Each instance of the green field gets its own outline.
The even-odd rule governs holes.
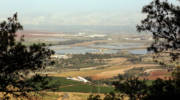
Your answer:
[[[61,77],[51,77],[52,79],[50,82],[50,84],[55,84],[59,87],[56,89],[56,92],[74,92],[89,93],[108,93],[115,90],[114,89],[114,88],[110,86],[104,86],[90,83],[86,83],[70,80],[65,79],[67,78]]]

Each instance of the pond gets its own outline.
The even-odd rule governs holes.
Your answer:
[[[112,43],[110,44],[101,44],[95,45],[97,44],[90,45],[90,47],[100,48],[113,49],[122,49],[135,48],[140,47],[144,44],[142,43]]]
[[[71,48],[63,49],[59,50],[55,50],[56,53],[59,54],[82,54],[89,53],[100,52],[98,51],[100,50],[86,47],[73,47]]]
[[[130,53],[135,54],[147,54],[147,50],[145,49],[137,49],[135,50],[129,50]]]
[[[51,46],[50,49],[55,50],[56,53],[59,54],[78,54],[93,53],[98,53],[102,52],[108,54],[116,53],[120,51],[121,49],[125,49],[134,48],[140,47],[144,44],[140,43],[113,43],[109,44],[100,44],[96,45],[96,44],[85,46],[71,47],[67,45],[61,45]],[[129,50],[130,53],[135,54],[145,54],[148,52],[144,49],[136,49],[134,50]],[[103,51],[101,50],[102,48],[103,50]]]

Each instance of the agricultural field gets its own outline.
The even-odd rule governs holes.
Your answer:
[[[141,56],[141,57],[136,55],[126,54],[116,54],[116,56],[111,55],[111,57],[106,57],[109,59],[105,59],[103,58],[104,64],[96,66],[92,66],[85,68],[79,68],[76,70],[67,70],[69,69],[64,70],[59,73],[49,73],[49,76],[66,77],[75,77],[79,76],[91,78],[93,80],[99,80],[112,78],[119,75],[120,74],[138,75],[142,74],[147,70],[158,69],[162,69],[160,70],[165,71],[167,70],[163,67],[159,65],[152,62],[152,60],[147,61],[147,58],[146,56]],[[136,69],[137,69],[137,71],[133,71]],[[146,60],[144,60],[145,58]],[[56,70],[58,70],[57,68]]]
[[[125,77],[137,76],[141,79],[148,79],[147,84],[151,85],[152,81],[158,78],[166,79],[163,77],[169,77],[171,74],[165,67],[154,62],[152,58],[152,54],[147,53],[146,48],[152,42],[149,35],[143,35],[134,34],[136,35],[123,34],[119,35],[115,34],[105,35],[102,37],[91,37],[91,35],[72,34],[54,33],[48,33],[43,34],[43,32],[26,32],[25,37],[25,44],[27,45],[35,43],[46,43],[48,48],[53,49],[55,52],[54,58],[53,58],[55,65],[51,66],[47,66],[49,67],[40,73],[43,75],[47,75],[50,79],[51,77],[50,85],[55,84],[56,88],[52,90],[48,90],[47,95],[43,96],[43,93],[36,96],[40,100],[43,98],[43,100],[47,100],[51,97],[51,100],[86,100],[90,94],[99,94],[103,97],[105,93],[110,93],[108,92],[114,91],[114,87],[112,85],[112,81],[117,80],[117,76],[121,74]],[[91,82],[86,83],[72,80],[68,80],[67,77],[77,77],[80,76],[86,79]],[[18,37],[25,33],[20,33]]]
[[[90,83],[86,83],[70,80],[69,80],[64,77],[51,77],[52,80],[51,80],[49,84],[56,84],[57,88],[55,90],[57,92],[73,92],[88,93],[108,93],[115,90],[114,89],[114,88],[110,86],[106,86]],[[54,90],[49,90],[49,91],[53,91]]]

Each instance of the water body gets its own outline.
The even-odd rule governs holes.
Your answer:
[[[69,40],[70,39],[58,38],[47,38],[48,41],[60,41],[60,42]]]
[[[137,48],[141,47],[145,44],[141,43],[114,43],[110,44],[106,44],[94,45],[96,44],[91,45],[91,47],[102,48],[103,48],[110,49],[106,51],[109,53],[115,53],[119,51],[118,49],[124,49]],[[135,49],[133,50],[128,50],[130,53],[135,54],[147,54],[147,50],[145,49]]]
[[[47,41],[52,42],[60,42],[70,40],[68,39],[63,38],[51,37],[37,37],[39,38],[35,38],[35,40]]]
[[[70,47],[67,45],[60,45],[52,46],[49,48],[55,50],[56,54],[78,54],[93,53],[99,53],[101,52],[100,48],[106,49],[102,51],[104,52],[102,53],[110,54],[119,52],[121,49],[125,49],[134,48],[140,47],[144,44],[140,43],[114,43],[110,44],[103,44],[95,45],[95,44],[87,46],[88,47],[84,46],[74,47]],[[129,50],[130,53],[135,54],[146,54],[147,52],[147,50],[145,49],[137,49],[133,50]]]
[[[100,48],[113,49],[122,49],[135,48],[140,47],[144,44],[140,43],[113,43],[111,44],[105,44],[95,45],[97,44],[90,45],[91,47]]]
[[[100,52],[98,51],[100,50],[91,48],[85,47],[72,47],[72,48],[57,50],[54,51],[58,54],[82,54],[89,53]]]
[[[137,49],[135,50],[129,50],[130,53],[135,54],[147,54],[147,50],[145,49]]]

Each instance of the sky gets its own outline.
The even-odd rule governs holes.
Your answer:
[[[52,26],[72,25],[90,25],[94,26],[98,25],[107,26],[122,26],[135,25],[139,23],[144,17],[144,16],[141,12],[142,7],[150,2],[152,0],[0,0],[0,20],[4,20],[6,18],[10,16],[14,13],[18,11],[19,19],[24,26],[28,25],[35,26],[49,26],[54,25]]]

